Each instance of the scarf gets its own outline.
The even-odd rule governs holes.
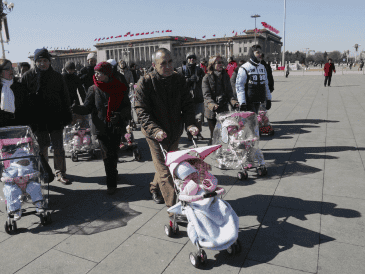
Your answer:
[[[249,62],[253,65],[257,67],[260,63],[258,59],[256,57],[253,52],[252,52],[250,56],[250,58]]]
[[[112,112],[118,110],[119,107],[124,97],[124,93],[127,89],[127,87],[113,76],[111,78],[112,81],[108,82],[97,81],[94,74],[93,79],[93,81],[96,86],[101,90],[109,95],[109,96],[106,119],[107,122],[110,122],[110,117],[112,116]]]
[[[1,80],[2,84],[1,97],[1,104],[0,106],[1,110],[13,113],[15,112],[15,99],[14,94],[10,87],[13,83],[13,80],[7,80],[2,78]]]

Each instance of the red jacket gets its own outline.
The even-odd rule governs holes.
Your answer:
[[[324,76],[332,76],[332,71],[336,72],[335,67],[333,63],[326,63],[324,67]]]
[[[237,63],[235,61],[231,61],[233,62],[230,62],[227,66],[226,70],[230,78],[231,78],[232,75],[234,71],[237,67]]]

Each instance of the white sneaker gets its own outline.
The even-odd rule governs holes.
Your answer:
[[[21,219],[22,214],[22,210],[19,210],[15,212],[13,216],[14,216],[14,221],[19,221],[17,220]]]
[[[44,211],[42,201],[39,201],[35,203],[36,207],[37,207],[36,210],[37,213],[44,213]]]

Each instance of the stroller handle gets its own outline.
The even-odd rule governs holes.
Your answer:
[[[166,156],[167,152],[163,147],[160,142],[159,144],[160,148],[163,154],[165,160],[166,160]]]

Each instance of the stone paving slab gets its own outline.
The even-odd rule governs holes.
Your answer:
[[[25,216],[18,222],[19,234],[9,235],[0,230],[0,273],[202,273],[208,271],[214,273],[363,273],[365,245],[364,231],[365,223],[364,185],[365,171],[365,130],[363,126],[365,111],[364,75],[353,73],[344,75],[337,73],[332,79],[332,87],[324,87],[322,72],[300,74],[292,72],[287,79],[276,73],[272,109],[268,112],[276,135],[262,138],[260,142],[269,173],[268,177],[259,177],[254,170],[249,171],[249,179],[242,181],[237,180],[237,170],[221,170],[214,167],[212,171],[226,191],[224,199],[229,202],[239,217],[239,236],[243,251],[238,255],[231,257],[224,251],[207,251],[209,262],[198,271],[189,262],[189,253],[197,251],[186,234],[186,224],[180,224],[181,233],[174,238],[167,238],[162,227],[168,222],[165,206],[154,204],[148,190],[155,172],[148,146],[140,130],[135,131],[135,137],[142,156],[141,162],[135,162],[131,150],[120,154],[118,192],[112,198],[106,195],[105,173],[102,161],[83,159],[74,163],[67,157],[67,173],[74,183],[66,187],[55,180],[50,186],[50,206],[54,223],[45,227],[41,226],[36,215]],[[184,133],[181,139],[180,149],[192,148]],[[5,223],[6,215],[2,206],[0,212],[0,222]],[[207,123],[203,123],[203,136],[209,137]],[[199,147],[208,144],[205,140],[197,142]],[[51,167],[53,162],[51,153]]]

